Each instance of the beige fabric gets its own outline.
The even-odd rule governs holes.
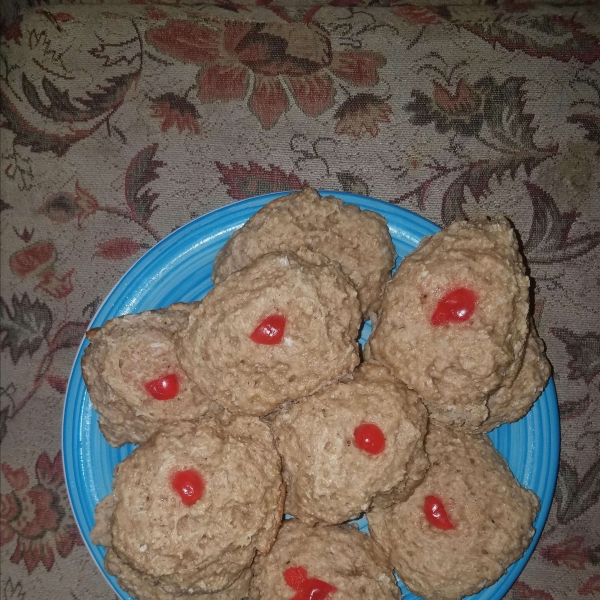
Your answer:
[[[562,415],[562,462],[556,498],[545,533],[511,598],[585,599],[597,593],[600,508],[599,418],[600,350],[599,310],[600,18],[597,6],[556,7],[506,1],[494,6],[457,5],[438,8],[342,0],[315,9],[316,2],[241,2],[220,0],[214,4],[43,5],[31,7],[13,21],[18,4],[3,12],[0,72],[2,94],[1,165],[1,332],[2,596],[10,600],[75,597],[96,600],[114,598],[80,541],[68,505],[61,467],[60,440],[63,395],[75,351],[94,310],[126,269],[159,239],[196,216],[243,197],[310,184],[314,188],[352,191],[399,204],[442,225],[461,215],[507,214],[519,230],[535,286],[535,320],[553,366]]]

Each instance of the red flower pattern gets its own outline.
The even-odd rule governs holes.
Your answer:
[[[514,599],[517,600],[554,600],[553,596],[549,593],[545,591],[532,588],[524,583],[517,581],[513,586],[511,591]]]
[[[6,27],[2,33],[2,36],[7,42],[12,40],[19,46],[22,38],[21,24],[24,15],[20,15],[11,23]]]
[[[75,545],[84,545],[68,507],[62,465],[62,456],[60,450],[52,462],[45,452],[38,457],[35,469],[37,483],[29,488],[29,477],[23,468],[14,470],[6,463],[2,463],[2,472],[12,491],[0,497],[0,547],[8,544],[16,538],[17,543],[10,560],[18,564],[23,560],[30,574],[41,562],[48,571],[52,569],[55,559],[55,549],[61,557],[67,557]]]
[[[578,590],[578,594],[584,596],[600,594],[600,575],[593,575],[585,584],[581,586]]]
[[[403,5],[394,9],[393,11],[397,16],[406,21],[413,24],[428,25],[441,23],[442,19],[438,15],[433,8],[421,6],[407,5]]]
[[[257,195],[290,190],[300,189],[308,185],[307,181],[302,181],[293,173],[286,174],[281,168],[271,164],[268,169],[250,161],[248,168],[236,162],[228,166],[218,162],[217,167],[222,175],[221,180],[223,184],[227,185],[229,196],[237,200]]]
[[[59,22],[63,23],[68,22],[74,20],[73,16],[67,13],[61,12],[54,12],[56,13],[52,13],[55,19]]]
[[[71,280],[72,275],[75,271],[72,269],[62,276],[58,276],[51,270],[44,271],[41,275],[39,283],[33,288],[42,290],[51,296],[57,299],[63,298],[69,295],[73,290],[73,286]]]
[[[76,192],[74,202],[77,209],[78,228],[81,229],[82,223],[86,218],[95,214],[98,208],[98,203],[97,199],[84,189],[80,187],[79,182],[76,182],[75,188]]]
[[[10,267],[12,272],[20,277],[24,277],[31,274],[38,274],[48,269],[51,264],[56,260],[56,251],[54,245],[49,242],[38,242],[27,247],[13,254],[10,259]]]
[[[112,260],[121,260],[130,256],[138,252],[142,247],[142,245],[136,241],[129,238],[113,238],[115,239],[104,240],[98,244],[98,249],[94,256],[98,256],[105,259]]]
[[[189,102],[186,98],[172,93],[167,93],[156,98],[151,106],[153,117],[161,118],[163,121],[161,127],[161,131],[166,131],[175,125],[180,134],[186,130],[196,134],[200,134],[200,128],[198,120],[199,116],[195,106]]]
[[[584,536],[576,536],[564,540],[556,544],[542,548],[540,552],[542,557],[557,566],[563,565],[571,569],[584,570],[587,564],[591,564],[594,562],[593,549],[584,546]]]
[[[63,394],[66,392],[68,381],[66,378],[60,376],[52,375],[47,375],[46,379],[53,389],[54,389],[61,394]]]
[[[480,98],[469,86],[464,79],[460,79],[457,85],[456,92],[452,93],[436,81],[433,82],[434,89],[433,94],[434,101],[437,106],[449,115],[468,114],[476,110],[480,104]]]
[[[160,9],[154,7],[150,7],[147,12],[146,14],[147,18],[155,20],[164,20],[168,18],[168,14],[163,11]]]
[[[186,21],[175,20],[162,27],[151,29],[147,34],[148,41],[161,51],[183,61],[199,65],[201,69],[197,75],[198,95],[202,102],[243,100],[251,87],[248,107],[266,129],[272,128],[289,107],[288,92],[303,112],[312,117],[318,116],[333,105],[335,95],[332,74],[357,86],[366,87],[375,85],[378,80],[378,69],[386,63],[380,54],[364,51],[332,51],[330,37],[321,27],[312,24],[286,23],[255,24],[243,22],[215,23],[215,27],[211,28]]]

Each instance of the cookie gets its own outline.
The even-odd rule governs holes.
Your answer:
[[[391,568],[382,550],[366,535],[351,527],[321,526],[312,528],[294,519],[285,522],[269,555],[259,557],[253,566],[254,576],[251,583],[250,600],[309,600],[313,598],[343,600],[399,600],[400,593],[393,576]]]
[[[426,448],[431,464],[423,482],[406,501],[385,509],[376,508],[367,515],[371,534],[387,553],[395,570],[411,591],[427,600],[455,600],[476,593],[502,576],[508,566],[521,557],[529,545],[535,532],[532,525],[540,506],[538,499],[532,492],[521,487],[512,474],[502,456],[495,450],[487,437],[433,425],[426,439]]]
[[[166,591],[151,578],[143,575],[130,567],[127,563],[120,559],[114,550],[108,548],[105,560],[105,567],[108,572],[117,577],[120,587],[125,590],[138,600],[246,600],[248,593],[251,576],[251,570],[247,569],[229,586],[222,590],[208,594],[201,593],[170,593]]]
[[[191,311],[188,327],[178,335],[176,342],[178,356],[185,370],[203,392],[233,413],[266,415],[286,401],[306,396],[350,373],[359,362],[357,338],[361,319],[356,292],[347,277],[333,264],[325,261],[320,265],[309,264],[294,254],[276,253],[263,256],[247,267],[231,275],[217,286]]]
[[[543,352],[543,343],[532,325],[528,336],[522,365],[514,381],[510,385],[501,387],[491,395],[488,401],[489,416],[476,430],[480,432],[489,432],[500,425],[517,421],[526,415],[543,391],[549,379],[551,372],[551,367]]]
[[[184,421],[164,426],[146,442],[142,444],[116,468],[112,494],[98,505],[92,541],[108,547],[106,567],[109,572],[118,575],[120,586],[137,595],[139,600],[170,598],[185,594],[205,595],[222,592],[217,598],[224,600],[237,596],[247,578],[245,573],[258,553],[267,553],[274,541],[281,522],[284,497],[280,460],[268,427],[257,419],[249,417],[236,417],[227,425],[211,418],[193,422]]]
[[[230,274],[243,268],[262,255],[277,251],[296,251],[303,247],[322,254],[337,264],[350,279],[357,290],[363,314],[370,316],[379,310],[383,287],[388,280],[396,258],[394,247],[384,218],[377,213],[346,204],[332,196],[322,197],[313,189],[308,188],[274,200],[257,212],[241,229],[234,233],[215,259],[213,277],[215,283],[221,282]]]
[[[332,524],[341,523],[357,517],[371,506],[388,506],[392,503],[406,498],[423,478],[428,465],[423,442],[427,427],[427,412],[417,395],[393,377],[387,369],[377,364],[365,363],[354,372],[352,380],[335,384],[282,410],[273,421],[272,428],[284,468],[283,472],[287,490],[285,512],[311,525],[317,522]]]
[[[175,304],[166,309],[128,315],[110,320],[103,327],[91,330],[86,334],[91,343],[86,349],[82,361],[82,372],[92,403],[99,414],[99,426],[108,442],[114,446],[145,441],[163,424],[183,419],[194,419],[205,415],[209,409],[211,402],[188,377],[180,364],[175,352],[174,337],[176,332],[186,327],[189,313],[193,305]]]
[[[394,374],[420,395],[426,403],[432,418],[445,423],[477,427],[488,417],[487,403],[489,396],[502,386],[512,385],[521,365],[528,333],[529,283],[514,231],[506,219],[459,221],[422,242],[418,249],[405,258],[384,293],[381,315],[369,344],[373,357],[390,368]]]

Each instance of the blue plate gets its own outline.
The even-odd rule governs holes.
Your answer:
[[[135,263],[112,290],[93,319],[90,327],[99,327],[108,319],[121,315],[165,307],[175,302],[200,300],[211,288],[212,265],[216,254],[233,232],[240,228],[258,209],[284,193],[275,193],[237,202],[202,216],[182,227],[157,244]],[[80,361],[87,342],[83,340],[72,369],[65,402],[63,421],[63,458],[68,494],[82,536],[94,560],[117,594],[125,600],[131,597],[118,587],[115,578],[106,573],[103,566],[105,549],[92,544],[90,537],[96,504],[111,491],[112,474],[115,466],[132,452],[133,445],[114,449],[104,439],[97,424],[98,416],[91,404],[82,378]],[[523,569],[540,535],[549,511],[557,478],[560,437],[558,407],[553,381],[551,379],[544,392],[531,411],[519,422],[497,428],[490,436],[495,446],[506,458],[514,474],[522,485],[533,490],[541,498],[541,508],[535,523],[536,533],[533,542],[523,557],[509,568],[507,573],[494,585],[471,597],[480,600],[501,600]],[[416,248],[422,238],[439,230],[437,226],[416,214],[381,201],[346,193],[330,192],[345,202],[378,212],[386,218],[398,254],[401,258]],[[416,598],[401,583],[405,600]],[[358,522],[362,530],[368,531],[365,518]],[[363,342],[369,331],[368,323],[363,332]]]

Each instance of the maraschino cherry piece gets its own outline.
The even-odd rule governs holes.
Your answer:
[[[177,375],[173,374],[168,374],[168,375],[155,379],[145,384],[145,389],[157,400],[169,400],[175,398],[179,392],[179,381]]]
[[[381,429],[376,425],[372,423],[363,423],[354,430],[354,437],[355,445],[360,449],[370,454],[376,455],[381,453],[385,448],[385,438]]]
[[[430,495],[425,498],[424,505],[424,512],[427,519],[430,524],[439,529],[446,530],[451,530],[455,528],[448,516],[443,503],[437,496]]]
[[[309,578],[306,569],[302,567],[290,567],[284,571],[283,575],[287,585],[297,592],[291,600],[324,600],[337,591],[336,587],[324,581],[314,578]]]
[[[205,489],[205,485],[202,477],[199,472],[194,469],[189,469],[176,472],[172,478],[172,486],[174,490],[178,492],[183,503],[187,506],[191,506],[201,499]]]
[[[304,582],[308,579],[308,573],[306,569],[301,566],[296,567],[291,567],[285,570],[283,574],[286,584],[290,587],[295,590],[299,590]]]
[[[251,340],[258,344],[267,345],[275,345],[280,343],[283,338],[286,324],[286,320],[285,316],[278,314],[271,314],[264,319],[256,328],[250,336]]]
[[[451,323],[455,323],[464,322],[471,318],[477,305],[478,297],[476,293],[466,288],[458,288],[448,293],[439,301],[435,310],[431,318],[431,323],[435,326],[447,325]]]

